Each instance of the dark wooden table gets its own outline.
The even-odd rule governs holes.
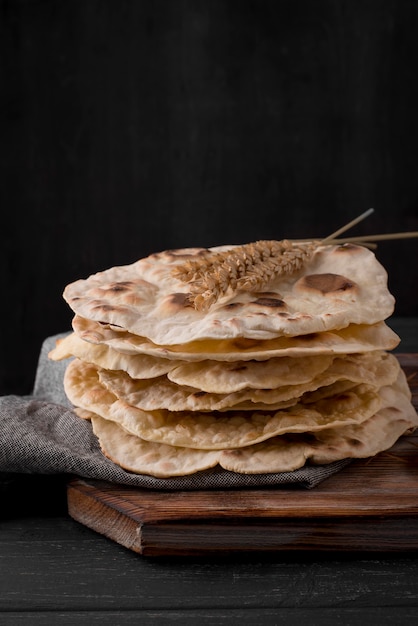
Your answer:
[[[2,476],[0,520],[0,625],[5,626],[60,624],[102,624],[109,625],[169,623],[194,624],[326,624],[365,624],[372,619],[373,623],[397,625],[418,623],[418,553],[323,553],[309,552],[262,554],[225,554],[207,557],[171,557],[147,558],[136,554],[71,519],[66,510],[66,478],[59,476],[19,476]],[[396,320],[395,329],[403,336],[402,350],[418,351],[418,320]]]

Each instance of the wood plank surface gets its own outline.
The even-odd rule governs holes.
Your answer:
[[[416,554],[381,554],[292,552],[280,553],[217,553],[211,556],[189,557],[143,558],[65,516],[37,517],[28,516],[2,521],[0,525],[0,623],[4,626],[26,624],[100,624],[110,626],[135,623],[146,624],[179,622],[186,624],[285,624],[297,626],[308,623],[350,625],[367,623],[373,617],[375,623],[397,625],[414,624],[418,615],[418,560]]]
[[[122,611],[99,611],[82,613],[78,611],[62,612],[51,612],[7,613],[2,616],[2,626],[44,626],[48,623],[58,623],[62,626],[90,626],[91,624],[110,625],[116,624],[120,626],[141,624],[141,626],[154,625],[160,623],[179,623],[192,626],[199,624],[205,625],[241,624],[251,626],[258,624],[265,626],[275,626],[279,623],[284,623],[288,626],[298,626],[311,622],[325,626],[335,626],[335,624],[358,624],[371,621],[376,622],[381,626],[391,626],[409,623],[413,623],[417,616],[417,608],[383,607],[379,609],[371,607],[366,610],[355,607],[324,609],[288,608],[215,610],[211,609],[193,609],[185,611],[162,611],[157,609],[150,611],[143,610],[120,612]],[[403,622],[399,621],[400,615]]]
[[[286,617],[298,609],[314,616],[322,611],[350,608],[362,613],[372,609],[395,607],[400,613],[418,609],[418,560],[416,554],[381,554],[292,552],[280,553],[217,553],[212,556],[143,558],[68,518],[59,516],[55,518],[33,517],[16,519],[0,524],[0,570],[1,574],[0,624],[4,614],[24,612],[57,613],[63,612],[108,613],[117,610],[150,614],[154,612],[186,614],[193,610],[217,614],[240,610],[254,615],[256,611],[281,610]],[[44,623],[61,623],[52,619]]]
[[[69,513],[73,518],[135,552],[145,555],[201,554],[222,551],[272,551],[317,550],[397,551],[418,550],[418,434],[403,437],[389,450],[368,459],[355,460],[346,468],[310,491],[296,488],[183,491],[171,492],[137,489],[91,480],[75,479],[69,483],[67,492]],[[398,357],[407,375],[412,392],[414,405],[418,406],[418,354],[406,354]]]

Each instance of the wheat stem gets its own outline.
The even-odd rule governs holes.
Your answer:
[[[384,234],[372,235],[339,239],[335,239],[328,242],[333,244],[348,243],[361,243],[377,241],[394,240],[399,239],[418,238],[418,231],[411,231],[409,232],[404,232]]]
[[[324,245],[330,241],[335,240],[341,233],[345,232],[364,219],[374,212],[374,208],[371,208],[366,211],[333,233],[325,238],[320,242]]]

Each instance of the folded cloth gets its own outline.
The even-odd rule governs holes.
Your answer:
[[[270,474],[250,475],[238,474],[221,469],[200,472],[190,476],[159,479],[151,476],[134,474],[124,470],[104,456],[89,421],[79,418],[72,410],[63,388],[63,377],[68,361],[55,362],[48,359],[48,353],[55,345],[56,339],[66,335],[62,334],[45,339],[39,358],[33,393],[27,396],[8,395],[0,398],[0,472],[50,474],[67,474],[144,488],[171,490],[186,490],[292,486],[312,488],[347,465],[350,460],[344,460],[322,466],[307,466],[295,471]]]

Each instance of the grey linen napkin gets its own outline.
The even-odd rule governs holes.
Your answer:
[[[144,488],[178,490],[218,489],[289,486],[312,488],[347,465],[349,461],[345,460],[324,466],[312,467],[308,466],[292,472],[256,475],[242,475],[218,469],[197,473],[191,476],[160,479],[145,475],[137,475],[124,470],[103,455],[89,422],[76,416],[64,392],[63,377],[68,361],[54,362],[48,359],[48,353],[54,346],[57,338],[64,337],[66,333],[47,338],[42,345],[33,392],[30,396],[9,395],[0,398],[0,473],[67,474]]]

